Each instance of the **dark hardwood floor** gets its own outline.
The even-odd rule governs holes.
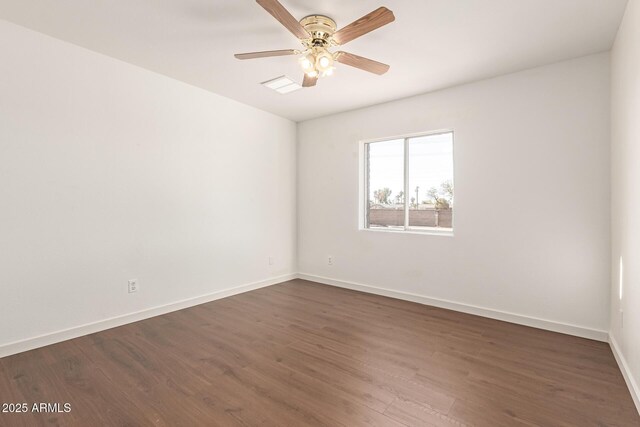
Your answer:
[[[640,426],[640,419],[611,352],[607,344],[407,302],[296,280],[0,359],[0,402],[27,402],[71,403],[71,413],[0,414],[0,426],[125,426],[149,425],[168,426],[474,426]]]

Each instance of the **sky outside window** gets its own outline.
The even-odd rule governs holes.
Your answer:
[[[428,199],[427,193],[429,189],[434,188],[440,189],[443,182],[453,182],[453,133],[442,133],[444,134],[428,135],[409,139],[409,169],[410,173],[409,186],[409,201],[416,196],[415,188],[419,186],[418,197],[418,202],[421,203]],[[369,144],[369,200],[374,201],[374,191],[386,188],[391,189],[390,201],[395,203],[399,194],[404,191],[404,139],[399,139]]]

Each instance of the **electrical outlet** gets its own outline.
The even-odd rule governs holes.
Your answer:
[[[128,281],[128,292],[131,293],[137,292],[138,288],[138,280],[136,279],[132,279]]]
[[[269,265],[273,265],[274,263],[274,259],[271,255],[268,259],[268,263]]]
[[[333,265],[333,258],[332,256],[328,256],[328,265]]]

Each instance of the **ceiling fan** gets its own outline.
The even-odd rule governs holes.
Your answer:
[[[240,60],[269,57],[292,55],[302,55],[299,61],[304,72],[303,87],[315,86],[319,77],[332,75],[334,68],[334,61],[347,65],[380,75],[388,71],[389,65],[343,51],[332,53],[329,48],[343,45],[357,38],[396,20],[392,12],[385,7],[381,7],[353,22],[338,31],[335,21],[325,15],[310,15],[298,21],[276,0],[255,0],[259,4],[293,34],[299,38],[304,48],[303,50],[290,49],[244,53],[233,55]]]

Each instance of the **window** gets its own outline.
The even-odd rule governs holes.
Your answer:
[[[451,234],[453,229],[454,192],[453,177],[453,132],[442,132],[366,143],[364,143],[364,213],[363,224],[366,229],[398,231],[422,231]]]

